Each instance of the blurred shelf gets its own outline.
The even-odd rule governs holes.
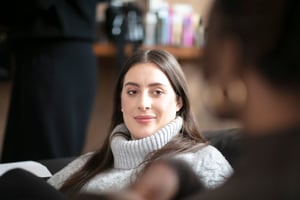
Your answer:
[[[169,46],[158,45],[154,46],[141,46],[142,49],[162,49],[166,50],[172,54],[179,60],[197,60],[201,57],[203,52],[201,48],[193,47],[181,47]],[[95,53],[98,57],[114,57],[116,54],[116,48],[113,44],[109,43],[95,43],[93,48]],[[132,45],[128,44],[125,48],[125,52],[126,56],[130,56],[130,55],[132,51]]]

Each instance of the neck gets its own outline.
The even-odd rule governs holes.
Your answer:
[[[181,117],[176,117],[176,118],[152,135],[145,138],[134,140],[130,140],[129,137],[130,134],[126,126],[123,124],[118,125],[113,131],[111,135],[111,147],[114,158],[114,167],[124,169],[132,169],[137,167],[143,162],[147,155],[161,148],[165,145],[173,138],[178,135],[183,125],[183,121]]]
[[[250,74],[246,79],[246,83],[248,86],[248,99],[247,106],[243,115],[244,126],[247,131],[248,132],[253,134],[257,133],[261,134],[264,133],[268,134],[279,129],[283,129],[300,123],[300,100],[298,96],[287,91],[283,90],[276,89],[271,86],[259,76],[250,73]]]

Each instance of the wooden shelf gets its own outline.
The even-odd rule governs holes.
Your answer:
[[[154,48],[162,49],[166,50],[172,54],[179,60],[195,60],[199,59],[202,55],[202,51],[201,48],[193,47],[184,47],[166,46],[159,45],[155,46],[143,46],[140,48],[145,49],[156,49]],[[116,48],[113,44],[109,43],[95,43],[93,48],[95,53],[98,57],[114,57],[116,54]],[[132,51],[132,45],[127,44],[125,48],[125,52],[126,56],[130,56],[130,55]]]

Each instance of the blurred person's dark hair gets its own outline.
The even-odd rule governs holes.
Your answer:
[[[300,12],[299,5],[299,1],[293,0],[288,1],[284,0],[260,1],[262,0],[216,0],[213,8],[210,21],[208,29],[209,35],[212,39],[229,37],[239,42],[241,58],[244,63],[248,63],[253,67],[273,85],[276,87],[297,92],[298,94],[300,87],[300,62],[298,54],[298,50],[300,45],[300,26],[298,14]],[[206,60],[207,64],[206,73],[214,73],[214,70],[218,70],[218,67],[213,64],[209,58]],[[240,68],[247,67],[241,64]]]

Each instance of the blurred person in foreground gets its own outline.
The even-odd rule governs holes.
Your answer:
[[[300,161],[299,157],[300,151],[300,63],[298,50],[300,45],[300,18],[298,14],[300,10],[299,1],[293,0],[216,0],[211,11],[208,27],[207,43],[205,48],[203,73],[210,92],[206,97],[209,109],[217,116],[221,118],[232,118],[240,120],[243,126],[242,157],[233,176],[221,187],[211,192],[203,193],[188,199],[231,199],[256,200],[265,199],[280,200],[300,199]]]

